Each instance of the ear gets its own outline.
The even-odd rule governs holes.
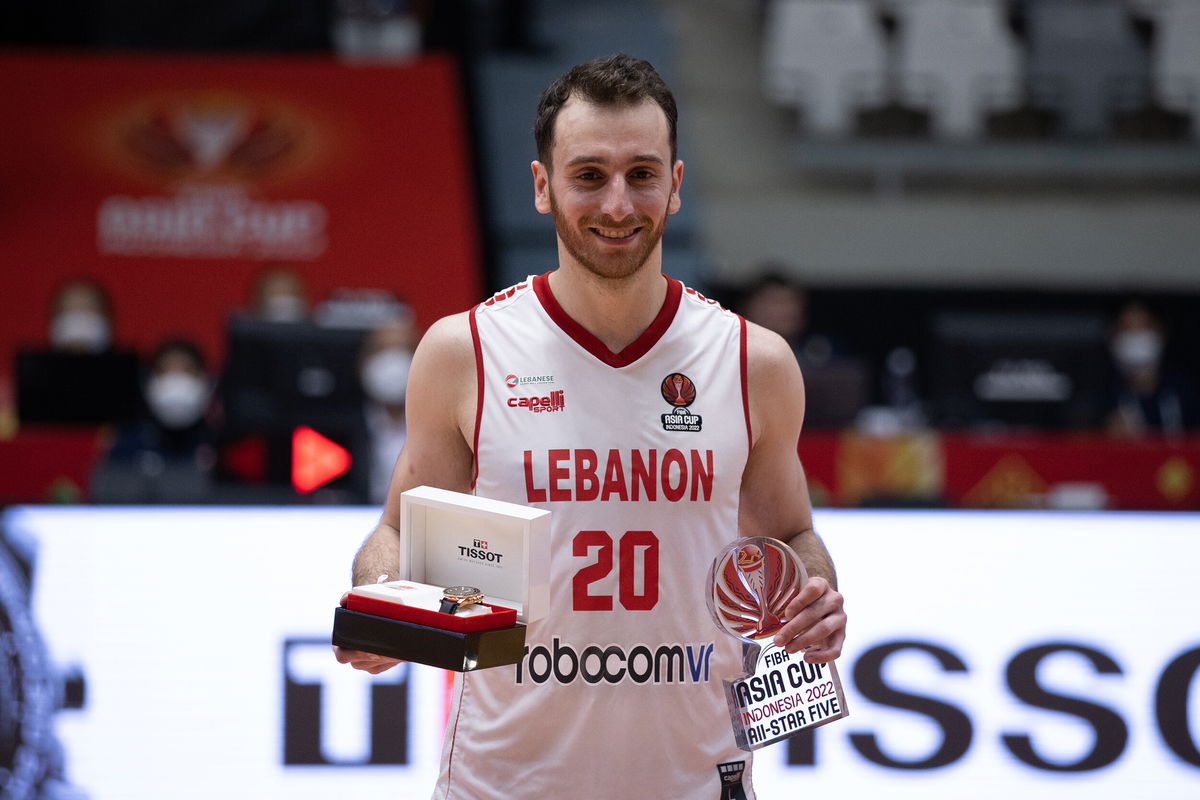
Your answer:
[[[549,185],[550,180],[548,167],[535,159],[531,164],[531,169],[534,181],[535,205],[536,210],[542,214],[547,214],[552,211],[549,194],[550,190]]]
[[[672,188],[667,211],[670,214],[674,214],[680,209],[681,205],[680,188],[682,183],[684,166],[682,160],[677,160],[672,171]]]

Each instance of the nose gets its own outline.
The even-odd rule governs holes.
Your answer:
[[[621,222],[634,215],[634,205],[632,201],[631,192],[627,182],[623,176],[617,174],[607,182],[601,200],[601,212],[616,222]]]

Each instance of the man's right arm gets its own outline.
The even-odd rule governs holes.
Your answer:
[[[406,397],[406,440],[392,475],[385,507],[380,523],[364,543],[355,560],[353,574],[354,584],[374,583],[381,573],[395,578],[399,562],[399,509],[401,493],[417,486],[425,485],[461,492],[470,492],[473,470],[473,456],[469,442],[473,434],[476,393],[475,359],[467,314],[460,314],[440,320],[430,328],[414,353]]]
[[[477,392],[476,367],[468,314],[462,313],[438,321],[426,333],[414,353],[406,396],[406,440],[392,475],[387,498],[380,522],[364,542],[354,560],[352,585],[375,583],[381,575],[397,578],[401,560],[399,542],[400,494],[409,489],[423,485],[469,493],[472,484],[474,464],[470,442],[473,437]],[[339,661],[374,674],[399,662],[379,656],[334,648]]]

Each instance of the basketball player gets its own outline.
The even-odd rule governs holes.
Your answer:
[[[782,338],[738,317],[663,274],[661,240],[667,217],[679,210],[683,163],[676,158],[676,109],[671,93],[649,63],[618,55],[577,66],[549,87],[541,99],[535,129],[539,160],[532,162],[535,207],[554,218],[559,265],[431,327],[414,356],[408,390],[408,439],[398,461],[382,520],[355,558],[354,583],[369,583],[397,569],[400,492],[424,484],[552,510],[552,607],[546,617],[528,627],[526,659],[518,665],[459,674],[435,798],[597,797],[754,798],[747,753],[736,748],[721,681],[741,674],[740,643],[717,629],[705,605],[706,572],[717,552],[738,536],[774,536],[791,544],[813,577],[788,607],[777,641],[813,662],[830,662],[840,654],[846,620],[830,560],[813,529],[806,481],[795,450],[805,407],[802,380],[795,358]],[[394,665],[394,659],[339,650],[338,659],[374,674]]]

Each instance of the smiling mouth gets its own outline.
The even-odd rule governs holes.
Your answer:
[[[630,229],[621,229],[617,230],[592,227],[589,230],[601,238],[610,241],[618,242],[630,240],[641,230],[641,226]]]

